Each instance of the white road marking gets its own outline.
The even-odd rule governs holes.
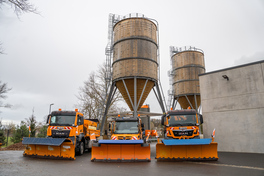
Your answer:
[[[197,162],[191,162],[197,164],[212,165],[218,166],[229,167],[239,168],[250,169],[259,170],[263,170],[264,172],[264,168],[257,167],[245,166],[231,165],[227,164],[223,164],[211,163]]]

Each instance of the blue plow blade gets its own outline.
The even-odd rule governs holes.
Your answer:
[[[66,138],[38,138],[28,137],[24,137],[22,143],[23,144],[39,145],[44,145],[59,146],[64,142]]]
[[[142,140],[99,140],[98,143],[101,144],[142,144],[145,142]]]
[[[204,139],[163,139],[162,141],[164,144],[169,146],[170,145],[209,145],[212,141],[212,139],[211,138],[208,138]]]

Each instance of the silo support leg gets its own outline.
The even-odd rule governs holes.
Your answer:
[[[194,109],[190,101],[187,96],[186,94],[185,96],[188,102],[192,109]]]
[[[112,83],[110,91],[108,95],[108,98],[106,104],[104,115],[102,119],[101,126],[101,130],[100,128],[101,132],[101,136],[104,132],[105,121],[108,119],[106,118],[108,110],[111,104],[111,102],[113,98],[117,88],[116,89],[115,83]]]
[[[136,109],[138,109],[140,102],[142,98],[143,94],[145,91],[146,86],[148,82],[148,79],[146,79],[146,81],[142,91],[141,94],[140,98],[137,105]]]
[[[164,114],[165,112],[165,108],[163,103],[161,94],[157,83],[155,83],[155,86],[157,90],[157,93],[153,87],[153,90],[154,92],[158,101],[163,112]]]

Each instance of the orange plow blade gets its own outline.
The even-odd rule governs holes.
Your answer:
[[[177,144],[173,145],[166,145],[162,142],[160,142],[156,144],[156,158],[158,161],[167,160],[218,160],[217,146],[217,142],[212,142],[208,144],[198,144],[178,145]],[[194,139],[189,139],[192,140]]]
[[[64,139],[64,141],[60,144],[53,141],[55,140],[51,139],[47,140],[44,140],[47,138],[31,138],[27,139],[23,139],[23,144],[27,145],[26,146],[26,148],[23,154],[23,156],[37,157],[44,158],[64,159],[75,159],[75,147],[73,143],[70,139]],[[36,141],[35,139],[41,139]]]
[[[92,154],[91,161],[96,161],[113,162],[128,162],[145,161],[149,161],[151,160],[150,155],[150,146],[149,144],[131,143],[126,143],[125,141],[121,141],[113,142],[113,140],[100,140],[103,141],[112,141],[109,143],[98,143],[93,144],[92,149]]]

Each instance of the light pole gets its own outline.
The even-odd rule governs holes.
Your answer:
[[[8,146],[8,142],[9,134],[10,130],[8,126],[7,131],[7,139],[6,148]]]
[[[51,106],[55,104],[53,102],[51,105],[50,103],[49,114],[51,113]]]

